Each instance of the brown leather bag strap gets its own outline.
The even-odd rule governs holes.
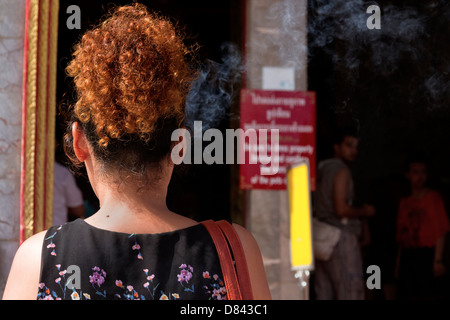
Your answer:
[[[221,228],[229,243],[233,254],[236,266],[237,275],[242,296],[242,300],[253,300],[253,295],[249,272],[245,254],[242,244],[238,235],[235,229],[227,220],[222,220],[216,223]]]
[[[239,286],[238,280],[229,248],[227,241],[221,230],[215,222],[211,220],[201,222],[208,231],[216,247],[222,271],[224,278],[225,285],[227,292],[227,299],[232,300],[242,300],[242,295]]]

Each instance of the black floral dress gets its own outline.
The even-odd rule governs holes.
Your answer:
[[[156,234],[129,234],[100,229],[90,225],[80,218],[60,226],[53,226],[46,233],[43,244],[42,263],[37,299],[68,299],[77,300],[108,299],[143,300],[212,299],[219,300],[227,298],[226,292],[217,252],[208,231],[200,224],[174,231]]]

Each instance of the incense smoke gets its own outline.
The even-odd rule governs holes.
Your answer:
[[[185,123],[186,127],[193,129],[193,125],[194,121],[202,121],[202,131],[219,126],[222,120],[229,116],[229,109],[231,104],[237,93],[235,89],[240,82],[243,70],[242,61],[242,55],[235,44],[231,43],[225,43],[221,45],[222,59],[220,63],[208,59],[200,68],[198,77],[194,83],[188,95],[186,103],[186,119]]]
[[[271,5],[266,12],[265,18],[269,25],[276,23],[276,28],[260,28],[260,32],[264,34],[264,41],[254,41],[247,44],[257,52],[265,52],[269,49],[277,50],[284,67],[294,68],[296,72],[303,71],[307,68],[307,64],[319,54],[327,54],[335,66],[339,66],[340,72],[344,73],[346,83],[355,91],[371,89],[376,90],[375,86],[383,83],[383,87],[389,90],[383,94],[389,94],[404,102],[426,104],[426,108],[436,108],[446,105],[450,98],[449,87],[450,63],[447,58],[448,54],[448,39],[450,12],[450,4],[444,0],[433,2],[423,6],[421,10],[410,6],[379,5],[381,10],[381,30],[368,29],[366,23],[369,16],[365,11],[369,6],[377,3],[373,1],[351,0],[342,1],[310,0],[306,11],[302,1],[295,0],[286,0]],[[202,121],[204,130],[217,126],[230,115],[229,108],[236,95],[236,88],[240,83],[244,68],[242,55],[235,44],[225,43],[222,47],[223,57],[221,62],[207,60],[200,68],[200,74],[189,93],[186,104],[186,126],[191,128],[194,120]],[[436,50],[436,42],[441,40],[443,45]],[[302,26],[307,18],[307,34]],[[246,61],[261,65],[258,61]],[[341,104],[345,106],[347,102],[342,100]],[[254,59],[259,59],[258,55],[253,55]],[[434,50],[429,48],[434,43]]]
[[[419,48],[415,47],[414,42],[425,34],[425,18],[420,16],[416,9],[407,7],[399,8],[391,5],[381,6],[381,30],[367,29],[366,21],[369,16],[366,12],[367,7],[374,3],[358,0],[336,1],[330,2],[322,0],[314,0],[310,6],[310,18],[308,26],[310,37],[309,47],[312,55],[318,49],[327,51],[332,57],[335,63],[342,63],[351,70],[358,68],[361,62],[361,53],[368,53],[369,57],[373,64],[374,71],[381,72],[391,72],[396,69],[398,63],[405,53],[411,54],[414,61],[420,57]],[[341,53],[336,51],[335,43],[346,49]]]
[[[345,80],[356,89],[377,85],[389,90],[382,93],[397,96],[400,101],[425,105],[429,109],[445,106],[449,98],[449,78],[450,64],[447,57],[449,51],[447,35],[449,31],[450,5],[447,1],[435,1],[431,3],[418,5],[417,8],[408,6],[380,5],[381,13],[381,30],[369,30],[366,26],[366,21],[369,16],[366,12],[367,6],[378,3],[372,1],[368,2],[357,0],[335,1],[315,0],[309,3],[308,31],[309,41],[308,58],[312,58],[319,52],[327,54],[335,65],[340,65],[340,71],[345,74]]]

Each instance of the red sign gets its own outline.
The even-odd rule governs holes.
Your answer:
[[[240,163],[240,189],[269,189],[282,190],[287,188],[286,173],[289,165],[293,165],[305,158],[309,160],[311,191],[315,191],[316,163],[316,92],[302,91],[272,91],[243,89],[241,93],[241,108],[240,127],[245,133],[245,137],[241,139],[241,149],[244,155]],[[256,133],[257,139],[249,139],[251,132]]]

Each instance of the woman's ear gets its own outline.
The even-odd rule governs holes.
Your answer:
[[[73,146],[74,152],[76,156],[80,162],[83,162],[88,158],[89,154],[88,144],[85,136],[82,130],[81,130],[78,122],[73,122],[72,126]]]

